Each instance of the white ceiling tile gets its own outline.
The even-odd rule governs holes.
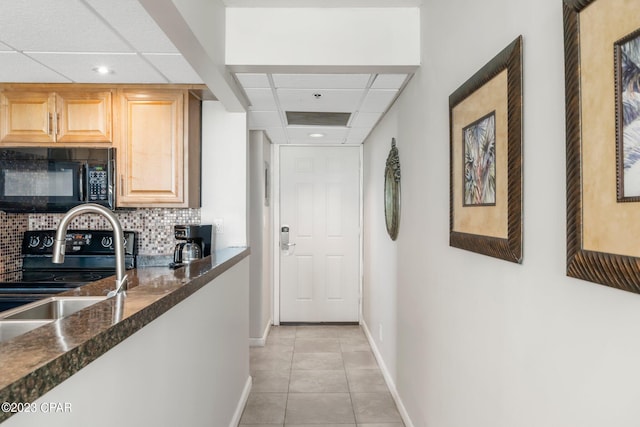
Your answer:
[[[320,139],[312,138],[305,139],[291,139],[290,142],[292,144],[310,144],[315,145],[336,144],[343,144],[345,141],[345,139],[330,139],[324,138]]]
[[[61,52],[128,52],[132,49],[84,4],[77,0],[54,1],[46,0],[31,0],[27,1],[0,1],[0,41],[20,51]]]
[[[282,127],[278,127],[276,128],[269,128],[265,130],[268,136],[272,143],[277,144],[286,144],[288,141],[287,136],[283,128]]]
[[[277,106],[274,98],[271,89],[253,88],[247,88],[245,92],[253,109],[258,110],[276,110]]]
[[[346,140],[346,144],[361,144],[364,142],[364,138],[366,137],[354,136],[349,136]]]
[[[347,139],[347,143],[352,144],[361,144],[369,134],[371,132],[371,128],[352,128],[349,132]]]
[[[363,90],[350,89],[338,90],[327,90],[277,89],[277,95],[282,109],[286,111],[330,112],[352,112],[357,108],[363,95]],[[317,98],[313,95],[317,93],[321,94],[321,97]]]
[[[369,90],[365,99],[364,100],[360,109],[361,112],[385,112],[395,97],[398,91],[396,90]]]
[[[366,87],[370,78],[370,74],[274,74],[273,77],[275,88],[332,89],[361,89]]]
[[[138,1],[124,0],[84,0],[100,15],[139,52],[150,53],[179,53],[174,45],[148,14]]]
[[[72,81],[25,56],[17,52],[0,52],[0,82],[7,82],[26,83],[30,82],[51,83],[68,83]]]
[[[204,82],[181,54],[144,54],[143,56],[150,62],[166,77],[167,77],[170,83],[177,83],[201,84]]]
[[[267,74],[241,73],[237,73],[236,76],[241,85],[245,88],[270,88],[270,83]]]
[[[280,114],[276,111],[249,111],[249,127],[253,130],[260,129],[275,128],[281,126]]]
[[[378,74],[375,79],[371,87],[373,89],[399,89],[407,78],[407,74]]]
[[[362,139],[367,136],[370,132],[372,128],[351,128],[348,134],[348,137],[358,138]]]
[[[0,51],[11,51],[12,49],[8,46],[0,42]]]
[[[31,53],[30,56],[49,67],[57,70],[75,82],[84,83],[113,83],[117,82],[140,83],[167,83],[165,79],[152,67],[136,54],[110,54],[106,53],[94,54],[73,54]],[[114,70],[113,74],[102,75],[92,71],[93,67],[104,65]]]
[[[362,112],[358,112],[357,114],[350,124],[350,127],[355,128],[371,128],[377,123],[380,118],[382,114],[381,112],[369,113]]]
[[[323,140],[330,139],[337,140],[346,138],[349,129],[341,127],[317,127],[307,126],[301,127],[287,126],[287,132],[291,140],[298,139],[312,139]],[[312,133],[321,133],[325,135],[323,138],[312,138],[308,135]]]

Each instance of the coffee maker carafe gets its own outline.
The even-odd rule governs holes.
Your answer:
[[[169,266],[176,268],[189,264],[193,261],[211,255],[211,247],[212,225],[176,225],[174,228],[174,236],[179,241],[176,245],[174,251],[174,262]]]

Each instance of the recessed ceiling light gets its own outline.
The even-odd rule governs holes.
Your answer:
[[[325,136],[325,134],[321,133],[311,133],[310,132],[309,137],[316,138],[321,138]]]
[[[99,74],[105,75],[108,74],[112,74],[114,71],[109,68],[110,67],[104,66],[98,66],[91,69],[95,72]]]

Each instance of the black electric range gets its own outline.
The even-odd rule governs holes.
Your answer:
[[[113,232],[109,230],[68,230],[66,237],[66,256],[63,264],[52,264],[52,255],[55,230],[25,231],[22,243],[22,280],[18,282],[0,282],[0,311],[2,311],[44,298],[115,274],[115,252],[113,246]],[[125,269],[131,269],[136,267],[137,243],[137,233],[132,231],[125,231]]]

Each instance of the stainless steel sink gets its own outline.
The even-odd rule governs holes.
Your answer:
[[[51,322],[51,320],[0,320],[0,343],[4,342]]]
[[[102,296],[90,296],[62,297],[54,296],[0,313],[0,321],[5,320],[18,320],[22,319],[29,320],[54,320],[68,316],[76,312],[106,299],[108,297]]]

